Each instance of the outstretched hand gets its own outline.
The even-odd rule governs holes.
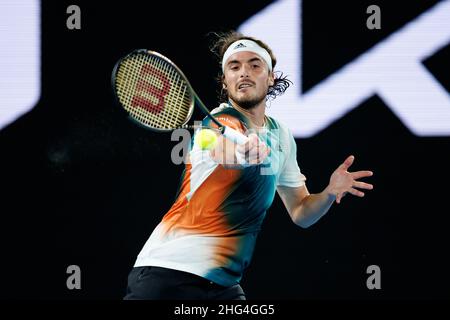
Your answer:
[[[357,179],[368,177],[373,175],[373,171],[365,171],[347,172],[348,168],[352,165],[355,158],[352,154],[334,171],[330,178],[330,182],[327,188],[328,192],[336,196],[336,202],[339,204],[342,198],[348,193],[360,197],[364,197],[364,192],[356,189],[356,188],[369,190],[373,190],[373,185],[365,182],[357,181]]]

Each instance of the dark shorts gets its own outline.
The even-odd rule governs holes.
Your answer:
[[[228,287],[219,285],[199,276],[189,273],[176,270],[152,266],[146,266],[144,267],[134,267],[129,274],[128,279],[127,293],[124,299],[127,300],[245,300],[245,295],[240,285],[238,284]]]

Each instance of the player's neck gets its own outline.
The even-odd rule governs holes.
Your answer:
[[[266,107],[265,100],[261,101],[259,104],[254,107],[250,109],[245,109],[241,107],[232,100],[230,98],[230,101],[233,107],[237,110],[242,113],[248,118],[251,120],[252,124],[253,124],[257,127],[264,127],[266,121],[265,116],[265,109]]]

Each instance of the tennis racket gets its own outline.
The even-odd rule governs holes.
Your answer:
[[[141,125],[155,131],[166,132],[180,128],[192,129],[199,128],[187,125],[193,113],[196,104],[202,111],[207,116],[219,127],[210,129],[216,129],[225,137],[238,144],[244,144],[249,140],[246,136],[239,132],[222,124],[213,117],[195,92],[184,74],[172,61],[159,53],[143,49],[138,49],[121,58],[114,67],[112,74],[112,86],[119,105],[127,112],[129,117]]]

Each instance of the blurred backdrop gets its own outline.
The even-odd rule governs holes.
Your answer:
[[[5,1],[0,4],[1,71],[0,80],[0,268],[1,298],[121,299],[125,292],[127,276],[140,249],[173,201],[183,167],[172,163],[170,155],[174,142],[169,134],[158,134],[142,129],[123,117],[113,99],[110,82],[112,68],[118,59],[136,48],[148,48],[165,54],[182,69],[201,98],[211,109],[217,105],[219,64],[209,49],[213,36],[209,33],[237,29],[266,41],[279,59],[278,68],[295,83],[285,95],[271,102],[267,113],[288,124],[296,137],[299,164],[311,193],[323,191],[334,169],[351,153],[356,157],[352,170],[372,169],[375,188],[363,198],[346,197],[313,227],[302,229],[293,225],[278,195],[267,214],[251,264],[243,278],[242,285],[249,299],[415,299],[448,298],[450,284],[448,251],[449,236],[450,124],[450,1],[318,1],[307,0],[199,2],[147,1],[102,2],[98,1]],[[367,267],[377,264],[381,271],[381,290],[369,290],[366,285]],[[381,29],[368,29],[366,9],[375,3],[381,10]],[[81,290],[69,290],[66,284],[70,264],[81,268]],[[81,10],[81,29],[68,30],[66,23],[71,14],[65,10],[75,3]],[[204,116],[196,111],[193,118],[200,119]]]

